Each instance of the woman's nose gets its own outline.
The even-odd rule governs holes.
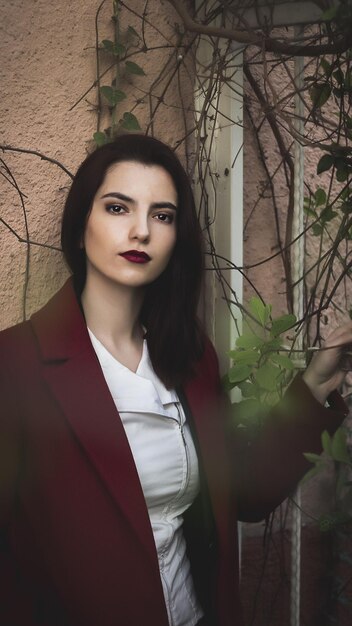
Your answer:
[[[137,213],[134,217],[133,223],[131,227],[130,234],[131,239],[137,239],[141,241],[145,241],[149,240],[150,234],[150,230],[149,225],[148,216],[142,215],[137,215]]]

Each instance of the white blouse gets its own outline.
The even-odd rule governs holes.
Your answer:
[[[139,476],[147,506],[153,532],[158,557],[160,573],[170,626],[195,626],[203,614],[196,597],[182,528],[184,512],[193,502],[199,490],[199,478],[197,457],[194,445],[182,406],[175,391],[166,389],[153,370],[149,356],[146,341],[144,341],[142,358],[135,373],[117,361],[88,328],[91,341],[101,366],[107,384],[123,423]]]

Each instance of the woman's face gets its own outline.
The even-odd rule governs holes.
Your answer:
[[[133,161],[124,161],[112,165],[107,171],[103,182],[94,198],[91,211],[88,217],[83,242],[86,254],[87,272],[87,279],[111,281],[117,285],[140,288],[154,281],[165,269],[170,259],[176,242],[177,194],[172,178],[162,167],[154,165],[149,166]]]

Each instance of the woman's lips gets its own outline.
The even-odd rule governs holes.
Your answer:
[[[150,261],[150,259],[149,255],[143,252],[138,251],[134,250],[131,250],[124,253],[119,254],[129,261],[135,263],[146,263]]]

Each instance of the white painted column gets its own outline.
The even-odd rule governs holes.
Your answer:
[[[219,91],[213,93],[210,115],[199,125],[198,136],[203,147],[205,157],[201,165],[201,172],[196,171],[195,182],[195,193],[197,205],[203,207],[200,221],[204,224],[204,194],[207,199],[208,221],[211,221],[210,234],[217,257],[212,259],[208,254],[206,262],[207,267],[204,309],[208,332],[215,344],[219,357],[222,372],[227,371],[230,364],[228,353],[233,346],[237,335],[237,331],[241,326],[241,315],[237,306],[232,306],[230,311],[225,296],[242,304],[243,292],[243,280],[240,272],[230,266],[243,265],[243,81],[242,54],[237,52],[235,61],[237,69],[233,77],[233,82],[230,86],[223,82],[219,86]],[[196,111],[201,112],[203,108],[209,84],[205,76],[204,68],[211,63],[213,49],[204,38],[197,51],[197,57],[199,61],[199,75],[195,92]],[[228,284],[225,291],[217,276],[216,267],[221,268],[223,277]]]
[[[228,259],[235,266],[243,266],[243,101],[242,97],[243,83],[242,60],[237,57],[237,62],[241,61],[239,68],[236,73],[236,94],[224,84],[220,100],[221,104],[221,110],[226,118],[219,117],[219,128],[217,132],[217,139],[214,145],[214,160],[219,176],[217,184],[217,212],[214,227],[214,237],[219,267],[225,268],[227,264],[223,259]],[[227,371],[229,364],[228,351],[234,347],[235,340],[241,327],[241,313],[238,307],[232,305],[230,314],[221,283],[217,280],[215,286],[215,310],[214,339],[219,355],[222,368]],[[228,297],[241,304],[243,300],[243,278],[241,273],[232,267],[228,270],[223,270],[223,275],[230,287],[226,291]],[[230,118],[233,122],[229,123]]]
[[[290,605],[290,626],[300,626],[301,566],[301,490],[299,486],[295,493],[294,500],[298,506],[293,506],[292,513],[291,556],[291,582]],[[294,146],[294,213],[292,239],[296,239],[304,231],[304,214],[303,210],[304,196],[304,155],[303,146],[295,139]],[[294,313],[298,319],[302,319],[304,311],[304,291],[302,277],[304,273],[304,236],[302,235],[295,243],[292,248],[292,279],[294,284],[293,299]],[[298,133],[304,135],[304,105],[299,93],[295,97],[295,112],[296,116],[295,127]],[[296,57],[295,62],[295,79],[296,89],[298,92],[304,87],[304,57]],[[299,351],[303,349],[303,336],[299,333],[295,346]],[[302,359],[297,359],[297,367],[305,367],[305,362],[302,363]]]

